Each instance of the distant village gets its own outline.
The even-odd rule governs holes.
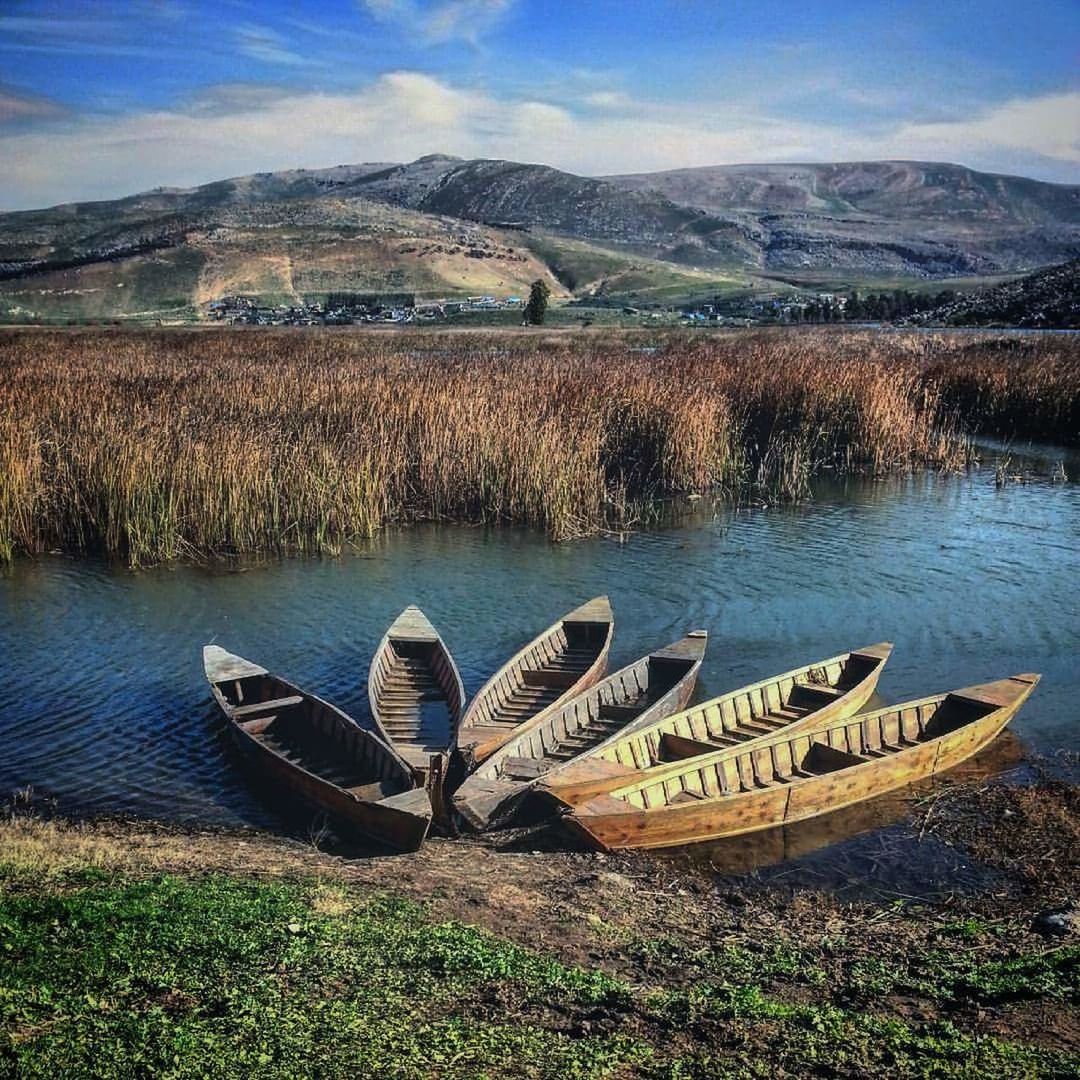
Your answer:
[[[568,310],[579,310],[583,318],[592,318],[597,308],[619,311],[622,316],[688,326],[705,325],[734,327],[760,325],[882,322],[902,320],[956,298],[950,289],[934,294],[897,290],[875,294],[794,293],[765,297],[740,294],[713,297],[711,301],[693,301],[677,306],[642,303],[638,305],[594,297],[574,300],[565,305]],[[231,325],[274,326],[336,326],[374,324],[432,324],[472,314],[523,311],[524,297],[481,295],[457,299],[417,300],[413,293],[329,293],[324,301],[311,301],[296,305],[269,306],[255,296],[229,295],[209,303],[204,311],[210,320]]]
[[[337,293],[328,295],[325,302],[312,301],[297,305],[262,306],[256,297],[236,295],[224,297],[208,304],[207,315],[212,320],[234,325],[284,326],[347,325],[389,323],[437,322],[467,313],[522,309],[525,301],[520,297],[475,296],[454,300],[432,300],[417,302],[414,293],[385,294]]]

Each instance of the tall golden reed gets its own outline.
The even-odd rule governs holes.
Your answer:
[[[562,539],[649,516],[667,495],[711,491],[733,500],[757,494],[770,500],[803,498],[818,472],[954,467],[964,463],[965,443],[928,369],[960,359],[951,340],[853,333],[753,334],[661,337],[429,333],[239,331],[16,333],[0,335],[0,558],[52,549],[112,552],[137,565],[184,556],[265,552],[333,552],[391,522],[438,520],[527,523]]]

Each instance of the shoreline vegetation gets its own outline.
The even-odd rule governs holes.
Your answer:
[[[1080,789],[1038,774],[1030,784],[948,783],[909,799],[906,823],[846,866],[849,887],[815,885],[814,863],[773,874],[728,876],[701,859],[547,850],[542,837],[510,836],[495,842],[434,841],[413,855],[353,860],[281,837],[111,820],[75,822],[12,811],[0,820],[0,1073],[23,1076],[264,1076],[624,1078],[687,1080],[710,1077],[1067,1077],[1080,1070],[1080,954],[1075,907],[1080,839]],[[963,866],[965,875],[920,873],[912,867],[938,858]]]
[[[135,566],[175,559],[287,553],[335,553],[390,524],[429,521],[524,525],[543,530],[556,541],[657,521],[665,499],[708,494],[724,501],[788,502],[808,498],[815,476],[963,468],[970,460],[972,432],[1076,442],[1080,425],[1080,344],[1066,337],[1030,340],[832,330],[800,333],[752,332],[695,337],[684,334],[414,333],[379,335],[279,331],[4,333],[0,347],[0,561],[50,551],[108,554]]]

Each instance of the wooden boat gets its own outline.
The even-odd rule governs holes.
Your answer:
[[[590,687],[557,709],[548,712],[536,726],[509,739],[502,747],[485,760],[454,794],[454,807],[471,826],[481,830],[496,820],[505,821],[538,778],[620,731],[656,720],[684,707],[693,692],[706,648],[707,632],[697,630],[675,643],[651,653]]]
[[[695,757],[684,762],[680,770],[642,778],[569,809],[567,821],[594,846],[604,849],[664,847],[743,834],[823,815],[948,770],[975,754],[997,736],[1031,693],[1041,676],[1025,674],[875,711],[816,731],[780,734],[744,748]]]
[[[614,621],[608,597],[600,596],[571,611],[523,648],[492,676],[471,703],[459,727],[456,750],[462,763],[469,771],[512,738],[538,725],[546,715],[595,683],[605,672],[612,638]]]
[[[341,710],[259,666],[212,644],[203,648],[204,669],[215,698],[227,718],[230,734],[240,749],[267,778],[324,812],[349,831],[401,851],[417,850],[426,836],[433,815],[428,793],[417,786],[411,768],[375,734],[357,727]]]
[[[893,645],[885,642],[826,659],[727,693],[681,712],[623,730],[563,766],[547,773],[537,784],[539,791],[557,796],[561,802],[575,804],[631,782],[643,772],[668,763],[675,771],[686,758],[748,743],[781,731],[792,732],[820,727],[855,714],[870,700]]]
[[[371,710],[377,729],[408,764],[420,773],[428,771],[431,756],[448,754],[465,710],[465,692],[456,664],[437,631],[418,607],[409,605],[389,628],[372,660],[368,680],[368,693]]]

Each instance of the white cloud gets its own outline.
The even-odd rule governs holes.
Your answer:
[[[64,110],[49,100],[8,91],[0,87],[0,124],[17,121],[39,120],[43,118],[51,118],[62,114]]]
[[[362,6],[377,19],[415,33],[425,42],[435,44],[457,39],[476,44],[479,40],[513,4],[515,0],[361,0]]]
[[[602,90],[587,94],[583,99],[584,103],[594,108],[601,109],[623,109],[632,105],[632,99],[625,93],[621,91]]]
[[[533,161],[592,175],[735,162],[906,158],[943,159],[1072,182],[1080,179],[1080,93],[1012,101],[964,122],[909,124],[867,137],[825,122],[815,124],[698,104],[684,107],[651,105],[627,100],[617,111],[572,111],[544,101],[502,98],[478,91],[456,88],[423,73],[399,70],[350,93],[293,92],[238,86],[217,88],[187,109],[41,124],[31,131],[19,126],[0,136],[0,207],[26,208],[79,199],[114,197],[160,185],[190,185],[256,171],[370,161],[406,161],[431,152]]]
[[[1000,150],[1038,155],[1064,162],[1080,163],[1080,91],[1006,102],[978,117],[959,121],[902,125],[894,137],[898,142],[920,153],[935,155],[948,154],[951,147],[963,147],[971,155],[991,155]]]
[[[310,62],[307,58],[289,49],[282,37],[270,29],[249,25],[238,29],[236,35],[238,48],[244,54],[263,63],[288,66],[308,66]]]

